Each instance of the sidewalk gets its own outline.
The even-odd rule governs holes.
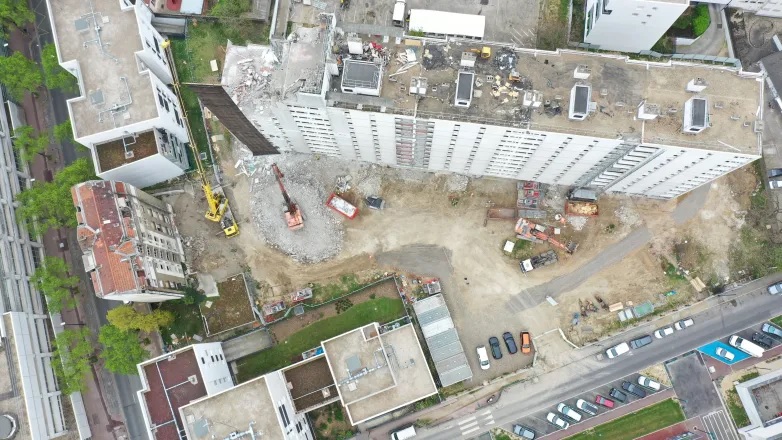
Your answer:
[[[92,440],[112,440],[124,436],[124,418],[119,404],[107,400],[106,396],[116,395],[112,377],[102,368],[94,366],[92,375],[87,382],[86,389],[82,394],[84,404],[92,433]],[[48,112],[50,106],[48,90],[42,89],[37,97],[27,94],[21,104],[28,125],[39,131],[48,131],[50,127]],[[30,164],[30,177],[40,181],[50,181],[53,173],[62,168],[62,157],[59,144],[51,144],[47,153],[49,157],[39,156]],[[73,258],[69,249],[76,244],[75,239],[70,241],[67,230],[47,231],[41,240],[46,255],[63,257],[71,268]],[[62,311],[60,315],[67,328],[76,325],[87,325],[93,335],[97,335],[99,327],[98,319],[83,319],[90,313],[85,313],[84,306],[85,300],[84,295],[91,290],[80,284],[77,298],[78,304],[76,309]],[[21,52],[27,57],[31,56],[30,46],[32,42],[23,32],[16,30],[10,33],[9,50]],[[29,34],[35,31],[31,25],[27,30]]]

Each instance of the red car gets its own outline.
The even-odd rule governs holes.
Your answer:
[[[595,403],[596,403],[610,409],[614,408],[615,404],[612,400],[606,398],[600,395],[597,395],[595,399]]]

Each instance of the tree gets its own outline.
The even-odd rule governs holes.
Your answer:
[[[136,310],[130,305],[123,305],[108,311],[107,316],[109,323],[123,331],[140,330],[148,333],[156,331],[163,327],[169,326],[174,320],[174,314],[168,311],[158,309],[150,313],[141,313]]]
[[[141,347],[138,337],[138,333],[131,331],[126,332],[112,325],[105,325],[101,327],[99,334],[99,341],[103,348],[100,354],[100,358],[104,360],[106,368],[110,371],[120,374],[136,374],[137,370],[136,365],[144,360],[148,357],[149,353]]]
[[[43,264],[36,269],[30,280],[38,289],[42,293],[47,297],[47,303],[50,312],[58,313],[64,308],[70,308],[76,306],[76,301],[72,294],[72,289],[78,285],[79,278],[75,276],[69,276],[68,272],[68,268],[65,262],[62,258],[47,256],[44,260]]]
[[[85,146],[79,143],[74,140],[72,125],[71,120],[69,119],[54,126],[52,132],[53,136],[56,141],[60,143],[69,142],[73,144],[82,148],[86,148]]]
[[[0,28],[7,28],[12,27],[21,28],[28,23],[32,22],[35,18],[34,13],[30,10],[26,1],[22,0],[4,0],[0,2]]]
[[[48,133],[42,133],[34,134],[35,130],[30,125],[24,125],[17,128],[13,131],[12,143],[13,147],[19,154],[22,159],[27,162],[31,162],[38,154],[44,155],[51,142]]]
[[[79,330],[65,330],[56,336],[54,342],[54,355],[59,358],[60,362],[52,362],[52,368],[59,382],[61,392],[66,395],[76,392],[84,391],[86,386],[86,377],[91,368],[91,361],[94,349],[90,336],[90,329],[83,328]]]
[[[80,158],[56,174],[52,182],[37,182],[31,187],[18,194],[16,198],[19,205],[16,211],[19,221],[24,222],[30,231],[34,231],[42,234],[51,228],[70,227],[76,227],[76,216],[70,190],[72,186],[85,181],[96,179],[92,163],[89,158]]]
[[[23,98],[25,91],[35,92],[43,83],[43,79],[41,71],[36,63],[27,58],[21,52],[14,52],[11,56],[5,57],[0,57],[0,83],[4,84],[7,88],[12,97],[18,100]]]
[[[64,91],[72,92],[77,89],[77,85],[76,78],[59,64],[56,48],[54,44],[50,43],[44,46],[41,53],[41,65],[43,69],[43,74],[46,87],[50,89],[60,89]]]

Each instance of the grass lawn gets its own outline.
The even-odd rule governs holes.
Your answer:
[[[240,383],[291,364],[299,357],[301,353],[316,346],[322,341],[336,336],[361,326],[374,322],[384,323],[392,321],[404,315],[405,311],[401,299],[394,299],[382,297],[354,305],[339,315],[321,320],[294,334],[285,341],[279,341],[276,346],[238,361],[239,371],[237,376]]]
[[[669,399],[614,420],[568,438],[572,440],[602,439],[621,440],[631,440],[685,420],[684,414],[678,402]]]
[[[771,319],[771,322],[778,326],[782,326],[782,315],[781,315]]]
[[[727,406],[736,425],[740,428],[749,425],[750,421],[746,412],[734,387],[728,391],[727,402]],[[740,383],[756,378],[760,375],[757,371],[746,374],[736,381]],[[777,317],[776,319],[781,317]]]
[[[174,323],[169,327],[161,330],[161,336],[165,344],[172,344],[171,335],[176,335],[182,344],[182,338],[186,336],[191,337],[196,334],[205,337],[206,333],[203,326],[202,316],[197,304],[186,304],[180,300],[171,300],[163,302],[160,306],[160,309],[170,311],[175,315]]]

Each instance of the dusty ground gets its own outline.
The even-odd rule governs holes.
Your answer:
[[[364,180],[354,182],[358,188],[367,187],[384,197],[388,207],[383,211],[371,211],[363,207],[355,220],[341,220],[345,237],[337,257],[319,264],[301,264],[267,246],[248,217],[249,183],[245,176],[234,177],[233,159],[222,164],[228,181],[234,182],[228,193],[240,224],[241,236],[226,240],[217,226],[203,219],[204,202],[200,193],[187,192],[166,198],[175,208],[192,268],[213,274],[217,280],[246,269],[256,281],[270,285],[273,292],[291,292],[310,283],[321,283],[336,276],[371,271],[399,270],[424,276],[438,276],[443,279],[443,289],[470,361],[475,363],[474,348],[507,331],[530,330],[534,336],[558,327],[575,343],[596,339],[605,329],[611,329],[616,316],[602,311],[582,320],[574,332],[569,327],[573,312],[578,311],[578,298],[594,300],[596,293],[608,303],[659,301],[663,292],[676,288],[678,301],[690,301],[693,293],[688,283],[666,277],[661,266],[664,257],[676,258],[673,246],[685,239],[694,241],[701,259],[684,255],[683,261],[699,263],[693,273],[704,280],[725,275],[723,261],[747,205],[747,193],[737,191],[749,182],[749,171],[739,171],[713,183],[703,209],[692,218],[692,212],[679,219],[677,203],[687,204],[698,198],[687,196],[681,201],[660,201],[607,195],[600,198],[600,216],[588,219],[580,230],[566,224],[561,235],[580,243],[575,255],[560,254],[560,262],[524,275],[519,271],[518,262],[501,252],[505,240],[514,237],[513,222],[493,221],[484,225],[486,206],[513,207],[516,201],[516,182],[489,178],[471,180],[465,191],[454,191],[453,181],[446,176],[374,166],[363,170]],[[651,240],[614,265],[593,273],[575,289],[557,293],[558,307],[545,303],[517,312],[505,306],[511,295],[569,274],[593,260],[600,252],[642,228],[650,230]],[[474,364],[474,383],[528,366],[531,360],[519,355],[506,357],[484,373]],[[334,171],[328,166],[311,172],[329,192],[334,187]],[[546,200],[552,213],[561,211],[563,191],[552,188]],[[555,351],[569,350],[558,342],[540,353],[554,364],[565,361]],[[535,252],[547,250],[547,245],[538,245]],[[697,210],[701,202],[694,202]]]

